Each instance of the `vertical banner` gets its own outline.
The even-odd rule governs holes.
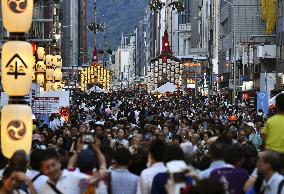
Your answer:
[[[268,113],[268,93],[266,92],[257,92],[257,110],[262,109],[265,115],[269,114]]]

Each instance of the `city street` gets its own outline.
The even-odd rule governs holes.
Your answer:
[[[1,0],[0,19],[1,96],[0,101],[1,116],[0,165],[0,194],[213,194],[284,194],[284,19],[284,0]]]

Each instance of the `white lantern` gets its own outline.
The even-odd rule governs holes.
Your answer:
[[[24,150],[27,154],[30,152],[32,140],[32,111],[30,107],[26,105],[8,105],[3,107],[1,114],[1,144],[2,152],[7,158],[11,158],[15,151],[20,150]]]
[[[36,65],[36,72],[40,73],[44,73],[46,70],[46,66],[43,61],[38,61]]]
[[[45,63],[48,68],[51,68],[53,65],[54,57],[51,55],[46,55],[46,63]]]
[[[37,83],[41,86],[39,87],[43,87],[44,86],[45,78],[44,74],[37,74]]]
[[[61,69],[56,69],[54,72],[54,81],[62,81],[62,74]]]
[[[43,60],[44,62],[45,52],[45,51],[43,47],[38,47],[37,51],[37,55],[39,60]]]
[[[36,79],[36,75],[35,71],[33,71],[32,76],[32,81],[35,81]]]
[[[28,32],[30,28],[32,22],[33,8],[34,4],[33,0],[1,0],[2,4],[2,10],[3,24],[5,28],[6,28],[8,32]]]
[[[44,87],[40,87],[40,93],[41,93],[45,91]]]
[[[53,60],[55,68],[61,69],[62,67],[62,60],[61,55],[55,55]]]
[[[47,82],[46,85],[46,91],[52,91],[53,83],[54,82]]]
[[[53,77],[54,71],[53,69],[47,69],[46,72],[46,80],[49,81],[53,81]]]
[[[62,86],[61,82],[55,82],[54,84],[53,82],[52,90],[55,91],[61,91],[62,90]]]
[[[32,82],[33,62],[33,52],[31,44],[26,42],[20,41],[9,41],[3,45],[2,52],[2,82],[4,90],[9,96],[24,96],[28,94],[30,90]]]

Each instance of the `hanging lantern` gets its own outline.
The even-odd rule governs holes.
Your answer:
[[[53,82],[52,89],[54,91],[61,91],[62,90],[62,86],[61,82],[55,82],[54,84]]]
[[[44,74],[38,74],[37,77],[37,83],[41,86],[39,87],[43,87],[44,86],[45,78]]]
[[[1,115],[1,144],[2,152],[7,158],[11,158],[15,151],[20,150],[24,150],[27,154],[30,152],[32,139],[32,111],[30,107],[26,105],[8,105],[3,107]]]
[[[45,63],[48,68],[51,68],[53,65],[54,57],[51,55],[46,55],[46,63]]]
[[[47,69],[46,72],[46,80],[49,81],[53,81],[53,76],[54,70],[52,69]]]
[[[46,91],[52,91],[53,82],[47,82],[46,85]]]
[[[41,93],[45,91],[44,87],[40,87],[40,93]]]
[[[35,71],[33,71],[32,76],[32,81],[35,81],[36,79],[36,75]]]
[[[28,94],[30,90],[32,82],[33,63],[33,59],[32,48],[30,44],[26,42],[18,41],[9,41],[3,45],[2,52],[2,82],[4,90],[9,96],[24,96]]]
[[[45,51],[43,47],[38,47],[37,51],[37,55],[39,60],[43,60],[44,62],[45,55]]]
[[[7,31],[10,32],[28,32],[31,26],[32,22],[33,8],[34,4],[33,0],[1,0],[2,4],[2,12],[3,24]]]
[[[44,73],[46,70],[46,66],[43,61],[38,61],[36,65],[36,72],[40,73]]]
[[[60,81],[61,83],[62,79],[62,74],[61,69],[56,69],[54,72],[54,81]]]
[[[62,60],[61,55],[55,55],[54,58],[54,64],[55,68],[61,69],[62,67]]]

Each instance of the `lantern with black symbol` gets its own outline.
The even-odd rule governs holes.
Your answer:
[[[61,69],[56,69],[54,72],[54,81],[61,82],[62,80],[62,74]]]
[[[3,45],[2,52],[2,82],[4,90],[9,96],[24,96],[28,94],[30,90],[32,82],[33,64],[34,63],[31,44],[21,41],[9,41]]]
[[[43,87],[44,86],[45,78],[44,74],[37,74],[37,83],[41,86],[39,87]]]
[[[6,28],[8,32],[12,32],[17,33],[28,32],[32,23],[32,18],[34,2],[33,0],[1,0],[2,10],[3,24],[5,28]]]
[[[38,61],[36,64],[36,72],[39,73],[44,73],[46,70],[46,66],[43,61]]]
[[[44,61],[45,59],[45,51],[43,47],[38,47],[37,51],[37,55],[38,59]]]
[[[46,83],[46,91],[52,91],[53,84],[54,83],[49,81],[47,82]]]
[[[52,69],[46,69],[46,80],[49,81],[53,81],[53,76],[54,70]]]
[[[45,63],[47,67],[47,68],[51,68],[53,65],[54,56],[50,55],[46,55],[46,59]]]
[[[53,57],[53,61],[55,68],[60,69],[62,68],[62,60],[61,55],[56,55]]]
[[[12,156],[15,151],[19,150],[23,150],[27,153],[29,153],[31,148],[32,136],[32,111],[30,107],[26,105],[16,105],[6,105],[2,110],[1,117],[1,144],[2,152],[8,159]]]

